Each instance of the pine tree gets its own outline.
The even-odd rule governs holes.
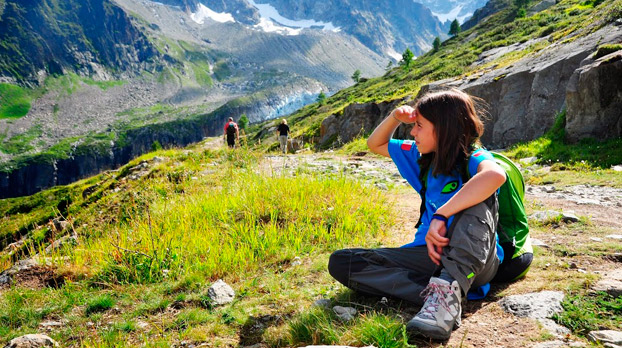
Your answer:
[[[525,17],[526,13],[526,9],[528,6],[530,2],[530,0],[514,0],[513,2],[515,9],[516,16],[520,18]]]
[[[455,36],[461,32],[461,28],[459,23],[456,18],[451,24],[450,26],[449,35]]]
[[[438,37],[436,37],[433,42],[433,52],[435,52],[439,50],[441,43],[440,38]]]
[[[324,105],[325,104],[326,96],[323,91],[321,91],[316,100],[320,105]]]
[[[400,64],[403,65],[406,70],[408,70],[409,69],[411,64],[414,57],[414,56],[413,52],[409,49],[407,48],[402,55],[402,61],[400,61]]]
[[[351,77],[355,83],[358,83],[360,79],[361,73],[361,71],[357,69],[353,74]]]
[[[239,120],[238,119],[238,124],[239,128],[245,130],[247,125],[248,125],[249,121],[249,120],[246,115],[247,114],[242,114]]]

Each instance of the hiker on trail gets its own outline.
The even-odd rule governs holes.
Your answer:
[[[277,135],[279,139],[280,143],[280,149],[284,155],[287,151],[287,145],[288,135],[290,131],[290,129],[287,123],[286,119],[282,119],[282,120],[278,127],[277,128]]]
[[[224,133],[223,137],[226,141],[229,147],[232,148],[235,146],[236,141],[240,142],[239,141],[239,129],[237,123],[234,122],[232,117],[229,117],[227,122],[224,127]]]
[[[495,241],[498,205],[496,192],[506,179],[505,171],[494,161],[491,154],[479,146],[479,139],[483,132],[483,124],[476,113],[473,99],[464,92],[453,90],[428,94],[422,97],[414,108],[406,105],[393,110],[387,118],[380,123],[366,142],[372,152],[392,158],[401,174],[422,197],[422,210],[413,241],[399,248],[360,249],[346,249],[335,251],[330,257],[328,268],[331,275],[347,287],[366,294],[399,298],[422,306],[421,310],[405,325],[409,334],[420,334],[434,339],[445,340],[449,338],[453,329],[460,325],[463,300],[469,291],[489,283],[495,275],[500,262]],[[392,135],[401,123],[414,124],[410,133],[415,140],[392,140]],[[468,170],[471,179],[465,179],[463,172]]]

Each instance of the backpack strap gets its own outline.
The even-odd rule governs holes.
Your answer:
[[[426,197],[425,199],[427,187],[426,186],[428,175],[429,168],[425,168],[423,171],[424,168],[420,168],[422,169],[419,174],[419,180],[421,184],[421,191],[419,192],[421,197],[420,211],[420,215],[418,220],[415,226],[415,228],[419,228],[419,227],[422,223],[422,218],[424,214],[426,209],[425,207]]]

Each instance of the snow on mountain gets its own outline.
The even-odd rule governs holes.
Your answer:
[[[251,0],[247,0],[250,4],[258,9],[260,16],[260,23],[254,26],[266,32],[274,32],[286,35],[298,35],[303,28],[314,28],[334,32],[338,32],[342,29],[335,27],[332,23],[318,22],[314,20],[293,20],[283,17],[276,8],[269,4],[258,4]]]
[[[443,23],[457,19],[461,24],[473,15],[474,11],[482,7],[486,4],[487,0],[412,0],[415,2],[420,3],[429,8],[436,17]]]
[[[206,19],[210,19],[220,23],[235,22],[234,18],[231,14],[223,12],[224,13],[219,13],[212,10],[204,5],[199,3],[197,12],[191,14],[190,16],[192,20],[199,24],[203,24]]]

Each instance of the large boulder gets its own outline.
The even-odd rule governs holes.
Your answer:
[[[599,139],[617,138],[622,136],[622,49],[594,61],[588,58],[583,66],[575,70],[566,89],[567,112],[566,119],[566,135],[569,140],[574,141],[587,137],[593,137]]]

